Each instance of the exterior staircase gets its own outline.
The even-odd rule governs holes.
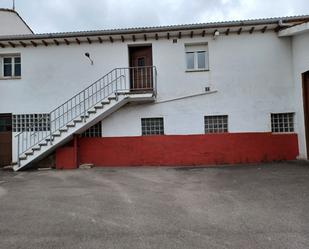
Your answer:
[[[24,128],[24,131],[16,135],[17,143],[17,163],[14,167],[15,172],[16,171],[28,168],[35,162],[45,157],[57,148],[71,140],[74,134],[80,134],[88,129],[129,102],[153,102],[156,97],[156,90],[157,72],[154,66],[146,67],[116,68],[70,99],[50,112],[48,116]]]

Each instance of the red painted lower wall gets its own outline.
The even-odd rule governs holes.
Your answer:
[[[141,136],[137,137],[90,138],[80,138],[78,142],[79,150],[78,155],[79,159],[79,163],[91,163],[97,166],[177,166],[202,165],[225,164],[248,163],[254,163],[287,160],[295,160],[298,154],[298,143],[296,134],[249,133],[228,133],[224,134],[190,135]],[[66,168],[66,164],[70,167],[69,157],[73,161],[72,152],[65,152],[66,147],[62,147],[57,150],[56,155],[57,159],[56,162],[58,168]]]

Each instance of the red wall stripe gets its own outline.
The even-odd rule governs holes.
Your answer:
[[[79,159],[81,164],[86,163],[91,163],[97,166],[172,166],[207,165],[249,163],[254,163],[287,160],[295,160],[298,154],[298,143],[296,134],[249,133],[226,133],[222,134],[192,135],[141,136],[137,137],[88,138],[79,138]],[[66,164],[70,167],[67,159],[75,153],[64,152],[69,147],[62,147],[57,150],[56,155],[56,160],[57,168],[67,168]]]

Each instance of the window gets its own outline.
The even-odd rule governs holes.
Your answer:
[[[1,74],[2,78],[16,78],[21,77],[21,59],[20,55],[4,55],[0,56],[0,63],[2,64],[1,69],[2,67]]]
[[[209,69],[208,60],[208,48],[207,44],[187,44],[189,45],[185,45],[186,55],[186,62],[187,70],[190,71],[208,70]]]
[[[218,115],[214,116],[205,116],[204,119],[205,133],[223,133],[228,132],[228,116],[226,115]]]
[[[271,114],[271,120],[272,132],[278,133],[283,132],[294,132],[294,113],[273,113],[275,114]]]
[[[142,134],[143,136],[152,135],[164,135],[164,123],[163,118],[143,118],[141,119],[142,129]]]
[[[84,137],[102,137],[102,126],[101,122],[100,122],[95,125],[91,127],[87,130],[80,136]]]
[[[49,114],[20,114],[18,115],[13,115],[13,130],[14,132],[33,131],[49,131],[50,129],[50,118]]]
[[[142,67],[145,66],[145,57],[141,57],[140,59],[139,57],[137,61],[138,67]]]
[[[0,132],[3,132],[12,131],[12,122],[11,117],[10,115],[0,114]]]

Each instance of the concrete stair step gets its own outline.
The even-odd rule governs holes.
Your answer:
[[[27,159],[27,155],[24,154],[18,157],[20,158],[18,159],[22,160],[26,160]]]
[[[71,127],[75,127],[75,123],[70,123],[66,125],[68,128]]]
[[[112,96],[108,97],[108,100],[116,100],[118,98],[115,96]]]
[[[93,110],[91,109],[87,111],[89,114],[95,114],[96,112],[96,110],[94,108]]]
[[[103,109],[103,105],[101,104],[102,105],[97,105],[93,107],[96,109]]]

